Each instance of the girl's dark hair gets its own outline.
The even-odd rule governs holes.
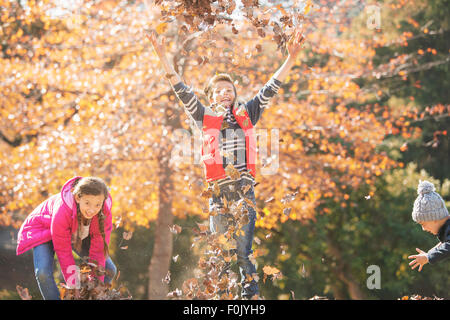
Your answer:
[[[104,195],[104,199],[101,210],[98,214],[98,218],[99,230],[101,235],[103,239],[104,249],[104,253],[105,257],[109,256],[109,251],[105,236],[105,232],[104,223],[105,216],[103,210],[105,201],[108,197],[108,189],[105,183],[101,178],[95,177],[87,177],[83,178],[80,178],[75,181],[72,186],[72,194],[75,196],[81,197],[84,195]],[[79,235],[81,230],[82,218],[80,207],[76,201],[77,209],[78,233],[77,238],[75,244],[75,249],[80,253],[82,241]]]

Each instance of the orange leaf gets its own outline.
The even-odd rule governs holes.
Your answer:
[[[160,24],[156,27],[156,31],[159,35],[160,34],[164,33],[167,29],[168,27],[168,23],[164,22]]]
[[[274,267],[268,266],[264,266],[263,269],[264,274],[271,275],[272,275],[276,274],[280,272],[280,270]]]

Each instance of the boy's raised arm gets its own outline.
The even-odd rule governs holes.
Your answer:
[[[160,60],[162,66],[165,72],[165,76],[169,81],[171,83],[172,87],[182,81],[182,79],[169,62],[167,58],[165,47],[165,37],[159,37],[155,31],[150,31],[152,32],[146,33],[147,38],[149,39],[156,53]]]
[[[199,129],[202,129],[202,124],[205,108],[194,93],[193,90],[184,84],[182,79],[178,73],[175,70],[167,58],[165,47],[165,38],[162,36],[158,36],[156,32],[152,30],[152,32],[145,34],[150,41],[158,57],[165,72],[165,76],[169,81],[176,95],[182,102],[186,112],[196,123]]]
[[[296,59],[302,48],[303,42],[304,44],[305,39],[303,35],[303,31],[296,30],[289,41],[287,45],[288,57],[282,66],[276,71],[272,77],[280,81],[280,82],[284,82],[296,60]]]
[[[303,31],[296,30],[290,40],[287,46],[288,53],[288,57],[281,67],[277,70],[263,88],[258,92],[254,98],[247,102],[246,107],[253,125],[258,121],[264,109],[267,105],[270,98],[274,96],[278,91],[283,81],[285,80],[294,64],[304,42]]]

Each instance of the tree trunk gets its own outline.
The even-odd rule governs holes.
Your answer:
[[[333,282],[335,283],[330,283],[330,286],[333,293],[334,298],[337,300],[346,300],[348,299],[347,292],[343,288],[341,284],[341,282]]]
[[[169,227],[173,225],[174,217],[172,213],[173,187],[173,182],[171,178],[171,170],[169,166],[170,154],[171,148],[162,148],[160,160],[159,189],[159,200],[158,217],[156,222],[154,244],[153,252],[149,267],[149,275],[148,298],[152,300],[156,300],[166,299],[168,292],[168,285],[162,281],[166,276],[170,266],[171,259],[173,248],[172,234]]]
[[[328,232],[327,237],[327,243],[329,251],[334,259],[336,263],[336,267],[331,267],[332,272],[336,275],[336,277],[344,283],[347,288],[348,293],[351,299],[356,300],[363,300],[367,298],[364,292],[360,289],[360,284],[353,276],[350,269],[349,265],[345,261],[341,254],[341,250],[338,245],[332,234],[332,232]],[[342,296],[342,292],[336,292],[337,295]]]
[[[166,276],[169,270],[173,249],[173,238],[171,233],[169,227],[173,225],[174,217],[172,213],[173,190],[172,169],[170,166],[170,159],[173,148],[171,140],[163,135],[159,148],[159,202],[158,217],[156,223],[154,245],[153,252],[149,267],[149,276],[148,299],[166,299],[168,292],[168,285],[162,281]],[[184,115],[183,109],[176,105],[172,106],[166,105],[155,107],[159,110],[162,106],[166,111],[164,125],[170,131],[177,129],[182,128],[180,116]],[[181,51],[182,47],[177,37],[176,43],[179,44],[175,47],[181,48],[173,55],[173,66],[178,74],[183,75],[183,71],[188,59],[185,59],[184,63],[180,66],[178,63],[182,56]],[[193,43],[197,38],[193,37],[184,41],[185,48]],[[169,97],[175,94],[171,90],[165,94]]]

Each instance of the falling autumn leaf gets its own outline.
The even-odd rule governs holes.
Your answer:
[[[162,278],[162,282],[168,284],[170,283],[171,279],[171,274],[169,270],[167,273],[167,274],[163,280]]]
[[[180,297],[182,295],[182,291],[181,290],[177,288],[176,290],[175,288],[175,290],[168,293],[167,296],[167,297],[171,298],[176,297]]]
[[[408,150],[408,144],[406,142],[400,147],[400,151],[404,152]]]
[[[160,23],[155,29],[158,34],[162,34],[165,33],[168,28],[168,23],[162,22],[164,23]]]
[[[226,174],[233,180],[236,180],[240,178],[240,174],[239,172],[233,165],[229,164],[225,169]]]
[[[178,234],[181,233],[182,229],[183,228],[176,224],[172,226],[169,226],[170,232],[174,234]]]
[[[127,232],[123,232],[123,239],[126,240],[130,240],[132,238],[133,232],[131,231]]]
[[[276,274],[280,272],[280,270],[274,267],[268,266],[264,266],[263,269],[264,274],[271,275]]]
[[[284,208],[283,210],[283,214],[287,216],[289,216],[290,212],[291,212],[292,208]]]
[[[308,14],[311,8],[311,0],[308,0],[305,6],[304,13],[306,15]]]
[[[28,289],[22,287],[18,285],[17,284],[16,289],[19,295],[22,300],[31,300],[32,298],[32,297],[29,293]]]

